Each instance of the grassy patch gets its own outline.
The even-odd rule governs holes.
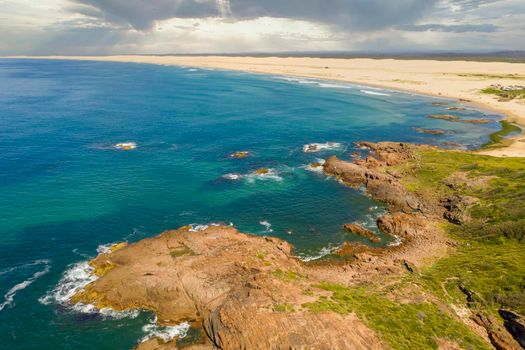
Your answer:
[[[314,312],[330,311],[342,314],[356,313],[368,326],[377,331],[383,340],[393,349],[438,349],[437,339],[442,338],[451,340],[457,343],[465,349],[488,349],[484,342],[471,332],[464,324],[442,312],[434,303],[397,303],[373,291],[359,287],[349,288],[334,284],[324,283],[316,287],[333,293],[331,298],[321,299],[316,302],[304,304],[303,306]]]
[[[510,100],[517,98],[525,98],[525,89],[509,90],[509,91],[491,87],[480,90],[482,93],[495,95],[503,99]]]
[[[505,137],[515,133],[521,133],[522,129],[513,124],[506,121],[502,121],[500,122],[502,129],[491,134],[490,135],[490,141],[484,144],[483,147],[499,147],[508,145],[503,141],[505,141]]]
[[[277,304],[273,305],[273,310],[277,312],[294,312],[295,310],[293,305],[285,303],[281,304]]]
[[[299,280],[303,277],[301,275],[295,272],[291,271],[285,271],[278,269],[272,272],[273,276],[283,281],[290,282]]]
[[[185,246],[181,246],[179,247],[178,247],[170,249],[170,255],[174,258],[176,258],[187,255],[193,255],[195,254],[189,247]]]
[[[506,221],[515,221],[525,217],[525,158],[501,158],[472,154],[464,152],[455,152],[432,150],[421,152],[420,159],[400,168],[406,175],[404,182],[409,190],[425,195],[425,193],[441,195],[454,192],[446,184],[445,179],[455,172],[467,172],[469,178],[474,179],[489,176],[493,178],[484,186],[473,188],[466,187],[459,192],[464,195],[474,196],[480,199],[480,203],[474,207],[471,213],[475,220],[472,225],[481,222],[485,224],[494,224]]]
[[[525,299],[518,298],[525,293],[525,245],[513,240],[509,240],[504,243],[496,244],[481,242],[462,242],[458,250],[450,256],[439,261],[434,265],[422,272],[423,283],[446,302],[461,305],[466,304],[466,295],[460,291],[460,287],[476,293],[477,298],[471,307],[483,309],[493,314],[497,314],[497,309],[501,307],[509,307],[521,313],[525,313]]]
[[[453,254],[439,261],[422,273],[422,283],[446,302],[461,305],[466,305],[466,295],[460,289],[472,291],[476,296],[476,301],[468,306],[475,308],[480,308],[495,315],[499,307],[507,307],[525,314],[525,224],[525,158],[498,158],[461,152],[423,151],[419,161],[412,162],[401,169],[407,176],[405,181],[409,189],[421,193],[429,192],[443,194],[454,192],[479,198],[479,203],[470,210],[472,221],[462,226],[448,225],[447,230],[460,244]],[[445,179],[457,172],[466,173],[467,178],[474,181],[482,177],[490,178],[481,186],[460,186],[453,190],[446,185]]]
[[[259,259],[264,260],[267,254],[265,252],[259,251],[257,252],[256,253],[256,257]]]

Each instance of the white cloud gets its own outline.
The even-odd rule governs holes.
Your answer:
[[[284,1],[225,0],[43,0],[0,0],[0,55],[29,54],[78,54],[244,52],[369,50],[375,51],[478,50],[525,49],[525,2],[521,0],[407,0],[393,2],[389,0],[330,0]]]

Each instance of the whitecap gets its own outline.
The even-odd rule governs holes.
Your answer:
[[[353,87],[349,85],[342,84],[326,83],[321,83],[317,84],[321,87],[326,88],[330,88],[347,89],[352,89]]]
[[[194,72],[198,71],[198,69],[192,68],[188,69],[189,72]]]
[[[264,221],[260,221],[259,224],[265,227],[265,232],[271,233],[272,232],[273,232],[272,226],[270,222],[266,220],[262,220]]]
[[[51,266],[49,260],[38,260],[33,263],[33,265],[39,264],[40,265],[44,265],[43,269],[34,273],[30,278],[13,286],[14,287],[10,288],[4,296],[5,301],[0,304],[0,312],[7,306],[13,306],[14,302],[14,297],[16,296],[17,292],[26,288],[33,283],[39,278],[46,274],[50,271]]]
[[[243,176],[244,175],[233,173],[229,173],[222,176],[224,179],[231,180],[238,180],[242,178]]]
[[[313,163],[311,163],[302,167],[304,169],[312,172],[323,173],[323,165],[325,162],[325,160],[323,159],[315,159],[317,160]],[[312,166],[316,163],[320,164],[318,165],[320,166]]]
[[[132,150],[137,148],[137,144],[134,142],[121,142],[123,143],[118,143],[114,145],[114,148],[121,150]]]
[[[391,96],[390,94],[379,92],[367,90],[359,90],[363,93],[371,95],[382,96]]]
[[[80,302],[75,304],[70,303],[73,296],[90,284],[99,278],[94,273],[94,268],[89,265],[87,261],[72,264],[63,274],[56,287],[37,300],[42,304],[48,305],[54,302],[57,304],[77,312],[87,314],[96,314],[105,317],[118,319],[127,318],[136,318],[140,314],[140,310],[134,309],[123,311],[119,311],[109,308],[98,309],[93,305]]]
[[[194,223],[189,225],[191,228],[188,230],[191,232],[198,232],[203,231],[209,228],[210,226],[215,227],[225,226],[225,224],[212,222],[213,223],[205,224],[198,224]],[[230,222],[229,226],[233,226],[233,223]]]
[[[305,262],[315,261],[333,253],[338,248],[337,246],[333,247],[329,246],[327,247],[323,247],[317,254],[311,255],[307,255],[301,254],[299,255],[299,259]]]
[[[265,173],[257,173],[255,172],[241,176],[249,183],[253,183],[257,180],[263,180],[263,181],[267,180],[282,181],[283,179],[278,173],[275,169],[267,169],[269,170]]]
[[[147,334],[141,339],[141,342],[144,342],[152,338],[158,338],[166,343],[172,340],[177,337],[180,339],[185,337],[190,328],[189,323],[185,322],[175,326],[160,326],[157,324],[157,320],[156,316],[152,322],[146,325],[141,329]]]
[[[98,279],[98,278],[94,273],[94,268],[89,265],[88,262],[84,261],[71,265],[63,274],[57,285],[43,297],[39,298],[39,302],[45,305],[55,302],[63,306],[70,306],[69,303],[72,297],[78,292],[89,284]],[[77,307],[81,311],[84,306],[82,305]]]
[[[342,144],[337,142],[327,142],[325,143],[313,143],[307,144],[303,146],[303,152],[308,153],[314,153],[329,150],[334,150],[342,148]]]

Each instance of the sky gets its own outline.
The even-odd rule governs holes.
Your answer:
[[[0,0],[0,55],[88,55],[133,54],[206,53],[318,51],[419,52],[442,51],[478,51],[525,50],[525,0]]]

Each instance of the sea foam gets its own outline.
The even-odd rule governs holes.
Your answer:
[[[18,291],[22,290],[26,288],[33,283],[39,278],[46,274],[50,271],[51,265],[49,260],[37,260],[29,264],[23,265],[23,267],[33,266],[38,265],[42,265],[43,267],[42,269],[34,273],[30,278],[19,283],[10,288],[4,296],[4,302],[0,304],[0,311],[2,311],[5,307],[10,306],[10,307],[14,305],[14,299]],[[12,268],[9,272],[14,271]]]
[[[127,317],[132,318],[139,316],[140,310],[118,311],[108,308],[97,309],[94,305],[82,303],[71,304],[71,300],[75,294],[79,292],[91,283],[99,279],[94,273],[94,268],[90,266],[87,261],[82,261],[71,265],[62,275],[60,280],[54,288],[38,299],[41,304],[47,305],[54,303],[80,313],[91,314],[97,314],[104,317],[120,319]],[[111,253],[110,247],[114,244],[106,244],[98,247],[96,252],[103,253]]]
[[[189,323],[185,322],[175,326],[159,326],[157,323],[157,318],[155,317],[152,322],[142,327],[142,329],[146,334],[141,340],[142,343],[152,338],[157,338],[161,339],[165,343],[170,341],[177,337],[180,338],[184,338],[187,334],[190,328]]]
[[[390,94],[386,93],[379,92],[375,91],[365,90],[359,90],[363,93],[371,95],[380,96],[391,96]]]

